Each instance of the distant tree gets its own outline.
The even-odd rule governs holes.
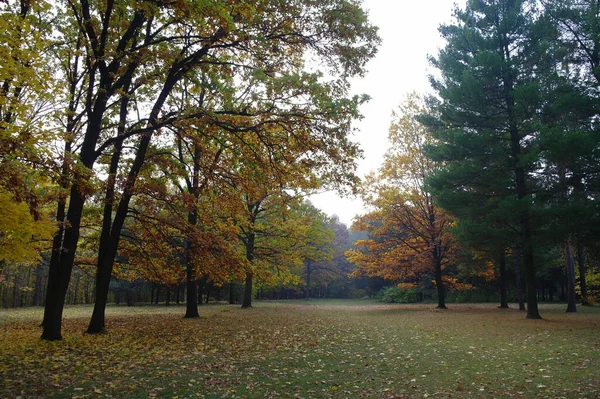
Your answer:
[[[433,274],[438,296],[438,308],[446,309],[444,281],[449,279],[443,276],[443,270],[452,258],[453,244],[448,230],[451,220],[434,202],[433,198],[425,184],[425,180],[433,171],[436,165],[425,156],[424,148],[430,141],[429,131],[416,119],[417,115],[427,112],[421,99],[414,93],[409,95],[399,108],[399,112],[391,124],[389,137],[390,147],[386,153],[383,166],[366,181],[363,197],[366,203],[376,209],[372,212],[358,218],[352,229],[368,231],[371,239],[359,241],[354,244],[357,249],[348,252],[348,259],[368,275],[393,280],[419,279],[422,274]]]

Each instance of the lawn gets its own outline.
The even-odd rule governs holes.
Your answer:
[[[290,301],[286,302],[258,302],[253,309],[241,310],[237,306],[213,305],[200,307],[202,318],[193,320],[182,319],[184,308],[176,306],[113,306],[108,309],[108,333],[97,337],[83,334],[92,308],[81,306],[68,308],[65,313],[64,340],[60,342],[39,341],[41,309],[4,310],[0,314],[0,397],[131,398],[443,398],[449,397],[498,398],[600,398],[600,308],[580,308],[577,314],[565,314],[565,305],[544,305],[540,307],[544,320],[526,320],[522,311],[498,309],[492,305],[452,305],[449,311],[436,311],[432,305],[378,305],[363,301]]]

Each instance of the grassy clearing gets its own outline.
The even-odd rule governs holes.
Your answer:
[[[449,397],[498,398],[598,398],[600,392],[600,308],[581,308],[578,314],[565,314],[563,305],[541,305],[543,321],[524,320],[524,314],[514,310],[500,310],[491,305],[453,305],[449,311],[437,311],[430,305],[368,305],[362,302],[291,301],[280,303],[259,303],[249,311],[226,305],[201,306],[202,319],[183,320],[183,307],[109,307],[109,334],[98,336],[83,335],[92,308],[75,306],[66,311],[64,342],[39,342],[41,308],[1,312],[0,320],[0,397],[146,398],[150,397],[171,398],[404,398]]]

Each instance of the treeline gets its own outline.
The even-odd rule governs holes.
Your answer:
[[[439,28],[446,45],[430,60],[436,71],[430,78],[434,94],[421,99],[417,94],[409,95],[396,114],[390,130],[390,145],[383,166],[370,176],[364,187],[363,197],[375,210],[358,219],[354,228],[369,231],[369,238],[358,242],[347,256],[359,267],[357,274],[381,277],[393,281],[403,290],[423,290],[434,280],[439,308],[445,308],[448,292],[454,298],[476,298],[493,281],[501,307],[508,307],[507,300],[518,300],[521,309],[526,309],[528,318],[540,318],[538,300],[564,299],[569,312],[576,311],[578,303],[593,304],[600,293],[598,256],[600,208],[598,202],[600,191],[600,134],[598,130],[600,71],[600,9],[594,1],[477,0],[467,2],[465,9],[456,7],[454,22]]]
[[[385,282],[374,279],[353,279],[349,277],[354,267],[345,259],[344,254],[350,247],[357,234],[349,231],[346,226],[334,217],[325,227],[331,231],[333,240],[327,243],[327,248],[331,250],[331,256],[324,260],[308,262],[294,271],[297,278],[291,283],[273,283],[273,279],[258,279],[253,285],[253,298],[261,300],[280,300],[314,298],[353,298],[374,297]],[[45,305],[49,268],[46,252],[41,262],[36,265],[13,265],[4,267],[0,286],[0,307],[9,308]],[[185,303],[187,299],[187,285],[184,278],[173,281],[169,280],[121,279],[114,277],[110,281],[107,303],[127,305],[142,304],[159,304],[164,305]],[[204,275],[196,282],[197,305],[217,302],[235,304],[242,304],[245,287],[245,281],[214,282]],[[95,304],[95,285],[96,279],[93,266],[76,264],[73,269],[71,280],[66,294],[65,305]]]

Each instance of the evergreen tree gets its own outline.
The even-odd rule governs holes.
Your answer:
[[[440,27],[440,31],[447,44],[432,62],[439,70],[441,76],[430,79],[439,99],[431,99],[431,104],[437,115],[423,118],[437,142],[430,147],[429,156],[443,164],[429,180],[441,205],[457,216],[471,215],[471,219],[489,223],[489,218],[495,218],[500,224],[515,220],[523,260],[527,292],[527,318],[541,318],[538,310],[536,291],[536,266],[534,262],[532,206],[532,186],[537,157],[534,144],[537,136],[536,117],[539,106],[540,89],[537,75],[541,73],[543,46],[546,33],[534,2],[520,0],[470,1],[464,10],[455,9],[456,23]]]

